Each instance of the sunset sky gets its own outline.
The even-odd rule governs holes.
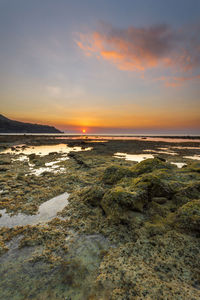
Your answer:
[[[9,118],[23,121],[53,125],[67,132],[80,132],[83,128],[89,133],[178,133],[195,134],[200,133],[200,0],[194,0],[72,0],[0,0],[0,113]]]

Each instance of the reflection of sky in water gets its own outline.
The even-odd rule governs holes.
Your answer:
[[[5,226],[10,228],[16,226],[24,226],[30,224],[32,225],[35,224],[47,222],[56,217],[57,213],[57,212],[61,211],[65,208],[64,207],[68,205],[68,200],[69,194],[66,192],[49,200],[40,205],[38,212],[36,215],[27,215],[20,213],[11,217],[9,214],[7,214],[5,209],[1,210],[0,211],[2,215],[0,218],[0,227],[1,227]]]
[[[130,154],[117,152],[117,153],[114,154],[114,157],[118,158],[122,158],[126,160],[137,161],[135,162],[140,162],[146,159],[150,158],[154,158],[154,156],[150,154]]]
[[[148,141],[176,143],[189,142],[200,142],[200,139],[196,138],[195,139],[183,138],[182,137],[178,138],[174,138],[170,137],[171,138],[165,137],[153,137],[145,136],[147,137],[142,137],[127,135],[126,136],[120,135],[105,135],[101,134],[103,135],[89,135],[85,136],[81,135],[74,136],[76,135],[70,136],[71,135],[56,136],[55,139],[62,139],[77,140],[81,139],[82,140],[87,140],[91,139],[96,140],[100,140],[104,139],[109,140],[131,140]]]
[[[18,157],[14,158],[12,158],[12,161],[28,161],[29,163],[30,170],[29,175],[33,174],[34,175],[39,176],[43,173],[46,172],[50,172],[56,174],[65,172],[65,168],[61,167],[63,166],[58,165],[59,163],[68,159],[67,154],[71,152],[72,151],[77,152],[84,151],[88,151],[92,150],[92,147],[83,148],[79,147],[70,147],[65,144],[59,144],[55,145],[49,145],[35,146],[25,147],[24,149],[24,145],[19,145],[15,147],[14,147],[17,151]],[[26,155],[34,154],[38,155],[43,156],[47,155],[53,152],[57,152],[58,154],[62,154],[62,157],[57,159],[57,160],[45,163],[45,167],[35,168],[34,164],[29,162],[28,158]],[[16,154],[16,151],[13,151],[10,147],[1,153],[5,153]]]
[[[200,150],[200,147],[193,147],[179,146],[172,146],[169,148],[179,149],[183,149],[196,150]]]
[[[143,151],[147,152],[151,152],[156,153],[170,155],[179,155],[177,153],[170,151],[172,152],[166,151],[164,149],[168,149],[169,148],[160,148],[158,149],[162,149],[164,150],[163,151],[161,150],[162,151],[158,150],[149,150],[151,149],[143,150]]]
[[[50,172],[55,174],[60,173],[61,173],[65,172],[65,168],[57,164],[68,159],[70,158],[66,156],[59,158],[55,161],[53,161],[45,163],[45,167],[35,168],[33,167],[36,165],[29,163],[30,169],[30,173],[28,174],[32,174],[38,176],[45,172]]]
[[[43,156],[46,155],[47,155],[52,152],[64,153],[68,153],[72,151],[88,151],[92,149],[91,147],[86,147],[88,148],[83,149],[80,147],[70,147],[65,144],[59,144],[55,145],[47,145],[35,146],[31,146],[23,148],[17,148],[20,146],[16,146],[15,149],[19,151],[18,152],[22,153],[26,155],[34,154]],[[14,151],[10,148],[2,152],[3,153],[14,153]]]
[[[119,158],[125,159],[126,160],[135,161],[139,163],[140,162],[146,159],[153,158],[154,158],[154,156],[150,154],[145,154],[147,155],[141,154],[135,154],[119,153],[119,152],[114,154],[114,157]],[[181,168],[186,165],[188,164],[181,162],[170,162],[170,163],[175,165],[179,168]]]
[[[194,155],[192,156],[184,156],[184,158],[186,158],[196,160],[200,160],[200,155]]]
[[[36,169],[32,168],[30,168],[30,172],[29,175],[34,175],[39,176],[45,172],[49,172],[55,174],[61,173],[65,172],[65,168],[57,166],[53,166],[49,167],[41,167]]]
[[[186,163],[176,162],[171,162],[171,164],[175,165],[179,168],[183,168],[181,167],[188,165]]]

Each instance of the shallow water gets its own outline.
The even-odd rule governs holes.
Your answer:
[[[57,166],[52,166],[50,167],[41,167],[36,169],[32,168],[30,168],[30,172],[26,175],[32,175],[39,176],[43,174],[45,172],[53,173],[54,174],[63,173],[67,170],[65,168]]]
[[[186,158],[194,160],[200,160],[200,155],[194,155],[192,156],[184,156],[184,158]]]
[[[64,157],[59,158],[55,161],[53,161],[45,163],[45,167],[43,167],[35,168],[35,165],[30,163],[29,162],[30,172],[27,174],[31,175],[32,174],[38,176],[42,175],[44,172],[48,172],[56,174],[58,173],[62,173],[66,171],[67,170],[63,167],[59,165],[59,163],[68,159],[70,158],[66,156],[62,156]]]
[[[188,165],[186,163],[178,162],[171,162],[171,164],[175,165],[179,168],[183,168],[181,167]]]
[[[116,153],[115,152],[114,157],[119,158],[125,159],[126,160],[135,161],[139,163],[140,162],[146,159],[150,158],[154,158],[154,156],[150,154],[145,154],[147,155],[141,154],[134,154],[120,153]],[[188,164],[181,162],[170,162],[170,163],[175,165],[179,168],[181,168],[186,165]],[[154,151],[157,153],[160,153],[156,151]]]
[[[178,155],[178,153],[171,151],[166,151],[170,149],[167,148],[158,148],[162,150],[153,150],[147,149],[142,151],[149,152],[151,152],[160,154],[173,155]]]
[[[156,137],[148,136],[143,136],[119,135],[89,135],[85,136],[81,135],[76,136],[76,135],[66,135],[62,136],[57,136],[53,138],[58,139],[81,140],[87,140],[91,139],[96,140],[132,140],[145,141],[149,141],[162,142],[171,143],[194,142],[200,142],[200,140],[198,137],[194,139],[178,137],[175,138],[171,137],[160,137],[154,136]]]
[[[7,214],[5,209],[1,210],[0,211],[2,215],[0,218],[0,227],[4,227],[3,226],[11,228],[15,226],[35,225],[39,223],[44,223],[49,221],[55,217],[56,217],[57,213],[57,212],[61,211],[65,208],[64,207],[68,205],[68,200],[69,194],[66,192],[49,200],[41,204],[39,208],[38,213],[35,215],[27,215],[20,213],[16,215],[12,216],[11,217],[8,213]]]
[[[65,144],[58,144],[56,145],[48,145],[36,146],[24,147],[24,145],[19,145],[5,150],[5,151],[1,152],[1,154],[5,154],[7,153],[17,155],[17,157],[12,158],[12,161],[15,161],[28,162],[30,168],[30,172],[27,173],[30,175],[34,175],[39,176],[45,172],[50,172],[56,174],[65,172],[65,168],[62,167],[57,164],[70,158],[66,155],[72,151],[75,152],[85,151],[89,151],[92,150],[92,147],[83,148],[79,147],[70,147]],[[35,168],[35,165],[29,162],[28,155],[33,154],[39,155],[42,156],[48,155],[53,152],[57,152],[56,153],[62,154],[62,157],[57,159],[57,160],[46,163],[45,162],[45,167]]]
[[[150,154],[130,154],[117,152],[117,153],[114,154],[114,157],[119,158],[124,158],[122,159],[133,161],[140,162],[146,159],[150,158],[154,158],[154,156]]]
[[[54,266],[50,265],[44,260],[32,261],[32,258],[42,253],[43,248],[41,245],[18,248],[22,236],[15,237],[8,245],[10,250],[0,257],[0,299],[8,300],[35,299],[42,300],[69,299],[74,300],[93,299],[94,281],[102,258],[101,253],[111,247],[110,243],[105,237],[100,234],[92,235],[79,235],[71,236],[68,240],[63,242],[68,246],[68,252],[62,254],[62,261],[58,261]],[[98,297],[94,299],[104,299],[106,298]]]
[[[196,150],[200,150],[200,147],[193,147],[179,146],[172,146],[169,148],[179,149],[183,149]]]
[[[24,149],[23,145],[19,145],[14,147],[15,150],[11,150],[13,149],[13,147],[5,150],[0,153],[6,154],[4,153],[9,153],[13,154],[16,151],[25,155],[27,155],[34,154],[43,156],[48,155],[52,152],[64,153],[68,153],[72,151],[78,152],[81,151],[89,151],[93,149],[90,147],[84,148],[84,149],[80,147],[70,147],[65,144],[59,144],[55,145],[49,145],[33,146],[25,147]]]

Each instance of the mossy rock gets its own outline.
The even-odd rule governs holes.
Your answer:
[[[121,167],[117,166],[111,166],[107,168],[106,168],[103,175],[102,180],[105,184],[111,184],[111,185],[116,183],[124,177],[129,177],[133,176],[133,172],[128,168]]]
[[[7,165],[11,164],[11,159],[6,157],[2,157],[1,159],[0,157],[0,165]]]
[[[184,171],[189,172],[187,171],[191,172],[195,172],[200,173],[200,163],[198,162],[193,162],[189,164],[184,168]]]
[[[185,204],[181,207],[179,209],[177,212],[175,220],[177,226],[181,228],[183,228],[200,233],[200,199],[198,200],[194,200],[189,202]]]
[[[5,172],[10,170],[9,166],[5,165],[0,165],[0,172]]]
[[[158,223],[158,222],[154,224],[149,222],[145,222],[144,227],[148,236],[151,237],[157,235],[163,235],[166,231],[167,230],[166,226],[162,223]]]
[[[166,179],[161,172],[154,172],[152,173],[143,175],[134,180],[134,182],[135,188],[145,190],[147,191],[149,197],[149,201],[154,197],[161,197],[170,198],[173,196],[177,189],[179,184],[177,182],[173,180],[169,180],[168,177]]]
[[[41,166],[44,166],[45,165],[43,161],[39,159],[32,159],[32,163],[36,164],[34,165],[39,167]]]
[[[148,215],[153,216],[157,215],[162,217],[166,217],[169,212],[170,212],[170,208],[166,205],[162,205],[153,201],[149,203],[148,208]]]
[[[100,204],[100,202],[103,197],[105,193],[104,189],[102,187],[95,185],[93,186],[87,187],[82,190],[80,194],[80,197],[82,201],[89,204],[93,206],[99,206]]]
[[[143,174],[150,173],[156,170],[163,169],[171,170],[174,169],[174,166],[158,158],[154,158],[152,159],[148,159],[144,160],[141,162],[135,165],[132,169],[132,171],[136,174],[134,175],[139,175]]]
[[[165,204],[166,203],[168,199],[165,197],[154,197],[153,196],[152,201],[159,204]]]
[[[192,181],[188,183],[187,183],[176,192],[178,193],[175,194],[173,199],[176,204],[177,205],[179,206],[184,204],[188,202],[192,199],[198,199],[200,195],[200,182],[198,181]]]
[[[31,153],[33,154],[28,155],[30,161],[32,161],[32,160],[36,159],[37,155],[35,153]]]
[[[116,188],[112,189],[106,193],[101,201],[101,206],[108,217],[115,219],[119,219],[124,218],[124,215],[128,214],[129,211],[134,211],[143,212],[144,206],[147,202],[148,201],[146,192],[142,190],[138,190],[134,192],[128,192],[124,189],[121,187],[114,187]]]
[[[8,248],[5,244],[2,237],[0,235],[0,255],[4,254],[7,250],[8,252]]]

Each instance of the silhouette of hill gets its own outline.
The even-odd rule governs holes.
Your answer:
[[[0,114],[0,133],[61,133],[61,131],[52,126],[36,124],[20,122],[18,121],[9,119],[4,116]]]

